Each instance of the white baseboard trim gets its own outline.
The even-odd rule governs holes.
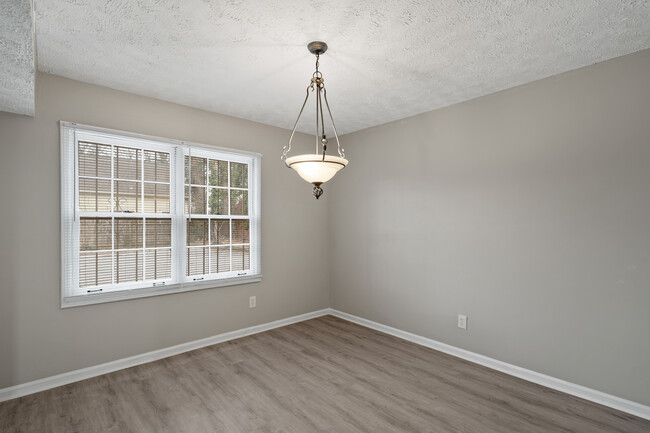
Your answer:
[[[0,402],[24,396],[119,370],[143,364],[204,347],[255,334],[299,322],[326,315],[331,313],[331,308],[324,309],[270,322],[201,339],[109,362],[29,382],[6,388],[0,389]]]
[[[0,402],[5,401],[116,371],[154,361],[204,347],[236,339],[329,314],[354,323],[445,353],[544,386],[643,418],[650,420],[650,407],[602,392],[510,364],[428,338],[394,328],[331,308],[324,309],[225,333],[186,343],[65,373],[6,388],[0,389]]]
[[[641,404],[599,391],[559,379],[497,360],[431,339],[391,327],[331,308],[330,314],[337,317],[414,343],[437,350],[468,361],[556,390],[643,418],[650,420],[650,407]]]

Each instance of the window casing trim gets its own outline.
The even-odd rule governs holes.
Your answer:
[[[247,155],[251,157],[262,158],[261,153],[209,145],[188,141],[179,140],[167,138],[124,131],[100,127],[61,120],[59,122],[60,128],[65,127],[91,132],[100,133],[105,133],[111,138],[115,135],[125,138],[133,138],[133,139],[150,141],[155,144],[156,142],[173,145],[182,146],[190,146],[194,148],[204,149],[208,151],[216,151],[233,155],[234,158],[238,155]]]
[[[63,121],[60,121],[61,147],[61,308],[152,296],[240,284],[258,282],[262,279],[261,266],[261,153],[242,151],[190,142],[126,132]],[[170,208],[170,215],[175,232],[172,237],[172,250],[176,252],[183,248],[185,236],[185,222],[186,216],[183,212],[184,170],[183,160],[188,148],[192,148],[192,153],[210,155],[217,153],[227,156],[229,161],[249,163],[253,172],[249,179],[249,217],[251,229],[250,251],[251,269],[242,271],[231,271],[220,275],[208,276],[199,281],[193,281],[185,275],[185,260],[176,260],[176,265],[172,267],[172,278],[120,284],[117,288],[108,287],[100,293],[75,294],[70,292],[70,281],[78,281],[73,272],[79,269],[73,264],[78,258],[70,245],[79,245],[79,232],[74,229],[76,220],[80,218],[78,208],[78,163],[77,150],[79,140],[84,138],[85,133],[95,136],[106,135],[106,138],[115,144],[150,149],[157,149],[169,152],[171,148],[177,148],[171,154],[176,160],[174,176],[178,179],[171,187],[170,194],[178,198],[170,201],[175,209]],[[150,215],[143,212],[138,216],[163,217],[165,214]],[[113,213],[113,217],[119,218],[117,214]],[[142,286],[151,283],[150,287]]]
[[[193,291],[209,289],[234,285],[246,284],[260,282],[264,276],[261,274],[232,278],[212,279],[208,280],[193,282],[127,290],[108,291],[100,293],[91,293],[86,295],[72,296],[61,296],[61,308],[66,308],[132,299]]]

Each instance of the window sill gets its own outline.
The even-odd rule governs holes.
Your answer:
[[[93,293],[85,295],[69,296],[63,296],[61,299],[61,308],[66,308],[87,305],[110,302],[177,293],[215,288],[236,285],[260,282],[262,278],[262,274],[241,277],[218,279],[155,287],[143,288],[102,293]]]

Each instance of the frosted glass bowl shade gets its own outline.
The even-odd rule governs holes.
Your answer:
[[[326,155],[324,159],[322,155],[316,154],[305,154],[287,158],[285,162],[287,166],[293,169],[305,180],[314,184],[319,185],[328,181],[340,170],[349,164],[347,159],[339,157]]]

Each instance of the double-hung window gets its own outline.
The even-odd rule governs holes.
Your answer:
[[[259,154],[174,141],[61,122],[62,212],[62,306],[72,306],[259,281],[261,277],[260,250],[260,172],[261,158]]]

